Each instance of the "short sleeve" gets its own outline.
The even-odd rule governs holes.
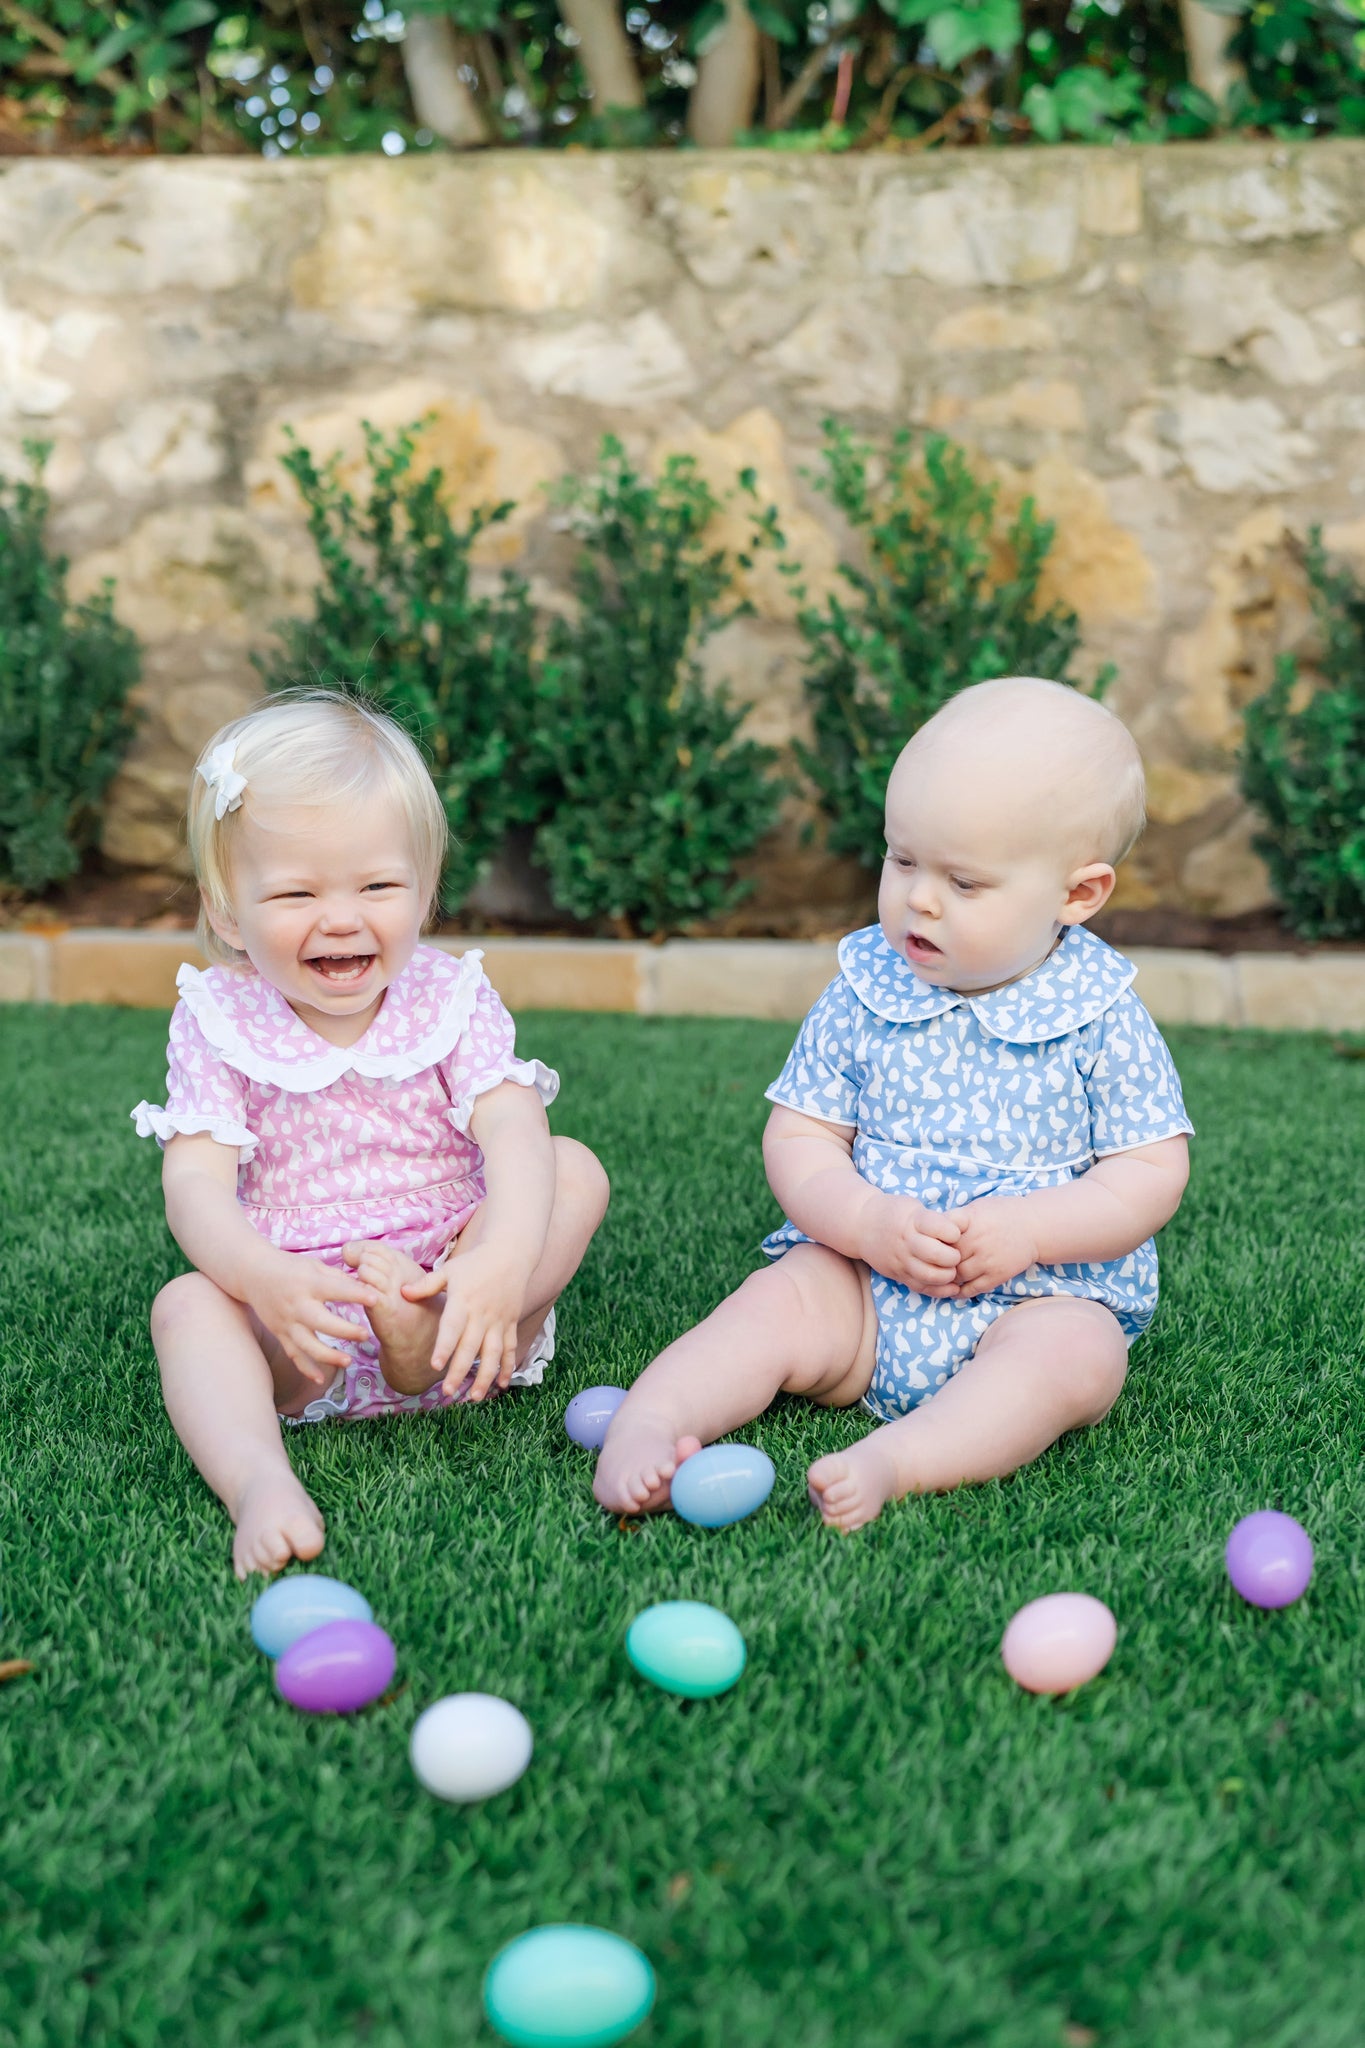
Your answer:
[[[248,1078],[228,1065],[209,1041],[183,1001],[173,1011],[170,1029],[165,1107],[142,1102],[131,1113],[139,1136],[154,1135],[163,1147],[174,1134],[209,1134],[217,1142],[238,1149],[239,1165],[250,1161],[258,1142],[247,1122]]]
[[[862,1008],[842,973],[826,988],[807,1015],[779,1078],[766,1090],[766,1099],[821,1121],[856,1129],[861,1085],[855,1053],[856,1027],[854,1012]]]
[[[1091,1043],[1093,1057],[1086,1080],[1091,1112],[1092,1148],[1097,1159],[1194,1131],[1185,1110],[1181,1085],[1169,1051],[1148,1011],[1130,989],[1082,1033]]]
[[[453,1051],[439,1063],[438,1071],[451,1102],[451,1121],[460,1132],[467,1131],[476,1099],[507,1080],[535,1089],[546,1107],[555,1099],[559,1089],[559,1076],[538,1060],[523,1060],[516,1055],[514,1021],[487,979],[482,975],[466,1025]]]

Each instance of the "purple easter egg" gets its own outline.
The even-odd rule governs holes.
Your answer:
[[[396,1661],[395,1644],[375,1623],[354,1619],[342,1619],[325,1624],[297,1639],[279,1657],[275,1667],[276,1685],[283,1697],[303,1711],[315,1713],[349,1713],[367,1705],[383,1694],[392,1679]]]
[[[565,1411],[564,1421],[567,1434],[573,1442],[585,1448],[600,1449],[611,1421],[625,1398],[625,1389],[609,1386],[596,1386],[582,1391],[571,1399]]]
[[[1236,1524],[1226,1544],[1226,1567],[1233,1586],[1246,1601],[1261,1608],[1276,1609],[1289,1605],[1302,1595],[1312,1575],[1314,1554],[1312,1542],[1299,1522],[1287,1514],[1269,1509],[1249,1514]]]

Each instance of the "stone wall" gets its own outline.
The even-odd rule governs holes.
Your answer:
[[[841,536],[804,476],[831,410],[874,436],[906,421],[952,432],[998,477],[1007,507],[1028,493],[1059,526],[1048,586],[1082,615],[1088,658],[1120,664],[1114,702],[1139,735],[1149,767],[1152,827],[1123,884],[1125,902],[1235,915],[1267,899],[1233,771],[1241,704],[1266,682],[1277,650],[1312,645],[1294,537],[1319,520],[1334,548],[1365,561],[1365,142],[859,157],[668,153],[295,162],[22,160],[0,167],[0,468],[17,469],[25,437],[49,438],[57,541],[72,558],[77,592],[116,577],[119,610],[144,641],[147,720],[108,817],[106,851],[135,866],[175,863],[187,762],[209,731],[257,691],[249,656],[284,612],[306,610],[314,558],[278,454],[285,424],[359,473],[362,418],[390,428],[434,412],[425,453],[445,469],[457,507],[512,495],[518,515],[488,537],[491,561],[517,559],[547,605],[563,591],[567,545],[547,518],[542,486],[570,467],[587,467],[608,427],[642,458],[689,449],[720,488],[751,465],[816,587],[833,576]],[[731,627],[713,657],[754,703],[756,732],[780,742],[802,723],[798,644],[782,579],[761,565],[751,579],[755,616]],[[849,872],[799,847],[793,819],[762,873],[774,930],[848,898]]]

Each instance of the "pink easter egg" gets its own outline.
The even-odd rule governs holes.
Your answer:
[[[351,1618],[329,1622],[296,1639],[280,1656],[275,1667],[276,1686],[284,1698],[303,1711],[315,1713],[350,1713],[373,1702],[387,1689],[396,1665],[396,1648],[387,1634],[374,1623]]]
[[[1090,1681],[1105,1667],[1115,1647],[1117,1632],[1115,1616],[1103,1602],[1086,1594],[1070,1592],[1041,1597],[1020,1609],[1009,1623],[1002,1640],[1001,1653],[1007,1672],[1022,1688],[1037,1693],[1062,1694]]]

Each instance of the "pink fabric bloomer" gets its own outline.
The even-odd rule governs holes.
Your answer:
[[[238,1152],[238,1198],[253,1228],[284,1251],[312,1254],[343,1270],[342,1246],[354,1239],[379,1240],[399,1248],[428,1270],[438,1265],[485,1195],[482,1154],[468,1127],[476,1098],[507,1080],[535,1088],[547,1105],[558,1093],[558,1076],[541,1063],[515,1057],[513,1021],[483,973],[479,949],[454,958],[430,946],[419,946],[363,1037],[352,1047],[335,1047],[310,1030],[276,989],[250,967],[180,968],[170,1029],[166,1105],[139,1104],[132,1114],[139,1136],[207,1133]],[[426,1410],[464,1397],[467,1387],[448,1397],[439,1383],[422,1395],[401,1395],[387,1385],[378,1367],[378,1345],[358,1304],[331,1304],[362,1332],[326,1394],[307,1404],[302,1421]],[[554,1344],[550,1318],[542,1340],[513,1377],[520,1384],[538,1383]]]

